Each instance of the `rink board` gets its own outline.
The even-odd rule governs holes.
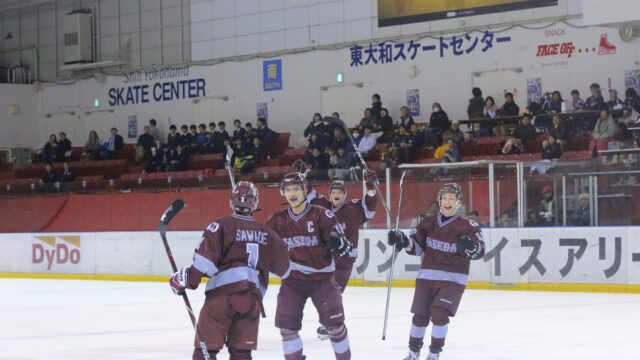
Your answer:
[[[484,259],[473,261],[469,279],[471,288],[506,288],[550,290],[640,292],[640,227],[600,227],[596,228],[540,228],[484,229],[483,236],[487,245],[487,254]],[[152,280],[164,280],[171,270],[158,232],[111,232],[107,233],[28,233],[0,234],[0,277],[36,277],[147,281]],[[358,255],[352,275],[352,285],[379,285],[386,282],[389,271],[391,249],[386,244],[386,230],[361,230]],[[200,239],[202,232],[169,232],[168,237],[178,267],[190,264],[194,248]],[[396,286],[411,286],[420,265],[420,258],[402,252],[397,257],[393,279]]]

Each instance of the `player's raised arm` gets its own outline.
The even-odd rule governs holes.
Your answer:
[[[270,240],[269,244],[270,248],[271,260],[269,267],[270,272],[283,279],[287,279],[291,271],[290,256],[288,246],[272,229],[269,233]]]

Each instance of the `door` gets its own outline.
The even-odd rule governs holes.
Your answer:
[[[472,79],[473,87],[479,87],[482,91],[484,99],[489,96],[493,97],[498,107],[501,108],[505,101],[505,94],[510,91],[514,96],[514,102],[520,107],[521,111],[526,109],[526,80],[521,70],[511,69],[504,69],[506,70],[487,71],[474,73]]]
[[[333,112],[338,112],[342,120],[350,127],[357,125],[363,116],[364,110],[370,101],[364,88],[352,85],[346,86],[337,86],[331,87],[321,90],[321,115],[330,117]]]
[[[226,101],[222,99],[203,98],[193,103],[192,109],[193,111],[193,123],[197,125],[203,123],[208,126],[211,121],[216,122],[216,124],[220,121],[224,121],[227,126],[227,131],[229,130],[233,119],[231,118],[230,105],[229,101]]]

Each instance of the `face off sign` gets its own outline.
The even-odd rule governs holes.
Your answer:
[[[51,271],[53,267],[66,267],[78,265],[81,260],[80,236],[35,236],[32,246],[32,265],[44,265],[47,271]]]

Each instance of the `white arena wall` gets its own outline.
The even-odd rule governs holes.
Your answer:
[[[292,143],[299,139],[315,111],[326,115],[338,110],[348,123],[355,124],[359,120],[373,93],[381,93],[384,107],[389,108],[394,118],[398,116],[400,106],[405,105],[407,89],[419,89],[421,112],[417,119],[424,122],[430,115],[432,102],[439,101],[451,118],[465,118],[467,101],[473,86],[481,86],[486,94],[496,96],[498,105],[502,105],[504,91],[514,92],[516,101],[523,111],[526,105],[527,79],[540,79],[543,91],[560,90],[566,99],[571,89],[579,89],[586,99],[591,82],[599,82],[605,92],[611,87],[623,94],[626,70],[640,69],[640,37],[628,43],[620,41],[617,29],[600,27],[577,28],[563,23],[556,24],[535,29],[515,28],[495,33],[495,37],[511,37],[509,42],[495,43],[483,53],[481,44],[466,54],[475,37],[482,38],[483,33],[471,33],[464,44],[464,55],[454,55],[451,47],[445,50],[441,58],[439,52],[439,37],[420,40],[421,46],[436,46],[434,51],[419,51],[414,60],[409,57],[391,63],[351,66],[350,49],[318,50],[266,59],[226,62],[208,66],[191,66],[187,74],[171,78],[147,80],[147,74],[135,72],[127,76],[107,76],[75,81],[67,85],[45,84],[39,92],[39,134],[33,146],[41,146],[50,134],[65,130],[75,145],[83,145],[90,130],[96,130],[103,140],[111,127],[118,127],[126,142],[135,142],[135,138],[126,138],[130,115],[137,117],[136,131],[139,135],[150,118],[156,118],[164,135],[170,124],[195,124],[223,120],[230,124],[235,118],[256,123],[257,103],[267,103],[269,126],[278,131],[292,131]],[[205,80],[204,99],[194,103],[195,98],[156,100],[149,94],[146,101],[110,106],[109,90],[147,85],[150,93],[158,83],[197,79]],[[263,92],[263,60],[282,59],[282,90]],[[615,54],[599,54],[598,45],[603,34],[616,47]],[[336,87],[336,76],[339,72],[344,74],[344,86]],[[541,46],[557,46],[558,53],[540,51]],[[94,99],[99,99],[101,107],[93,108]],[[405,48],[409,47],[409,40],[404,40]],[[14,120],[2,117],[1,122]],[[360,45],[368,49],[368,43]]]
[[[636,241],[640,227],[601,227],[597,228],[538,228],[484,229],[483,234],[488,247],[484,260],[473,261],[469,287],[479,288],[581,291],[640,292],[640,242]],[[111,232],[107,233],[32,233],[0,234],[0,242],[3,250],[0,254],[0,277],[26,277],[164,281],[171,272],[161,239],[157,232]],[[386,230],[361,230],[359,252],[352,276],[352,285],[386,285],[391,247],[386,246]],[[168,232],[168,238],[178,267],[190,264],[194,248],[201,236],[201,232]],[[397,257],[393,280],[395,286],[411,286],[420,262],[419,258],[402,253]]]

